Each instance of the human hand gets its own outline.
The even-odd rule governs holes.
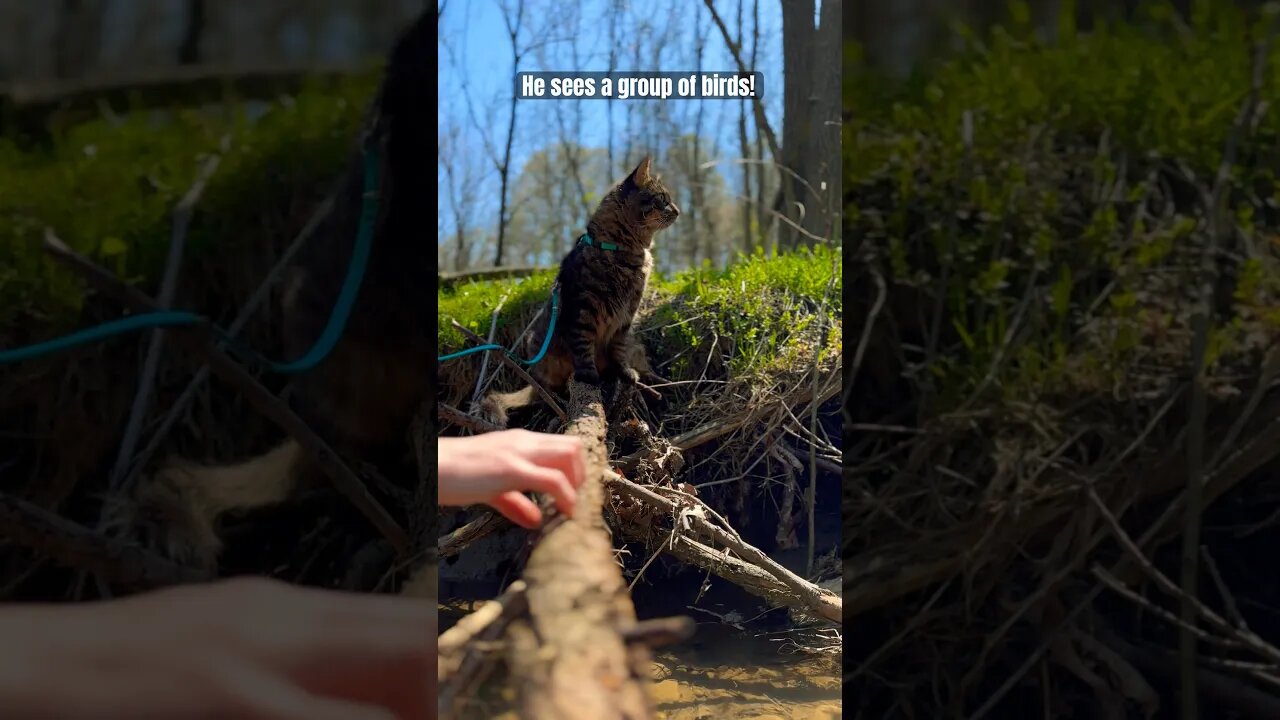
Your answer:
[[[536,433],[521,429],[514,429],[467,437],[443,437],[439,439],[438,452],[439,487],[438,500],[440,505],[488,504],[515,523],[527,528],[537,528],[542,521],[542,511],[521,491],[533,491],[551,494],[560,513],[571,516],[577,499],[577,489],[584,481],[586,462],[581,440],[569,435]]]
[[[436,609],[424,602],[395,597],[351,594],[292,586],[277,581],[245,578],[167,589],[119,600],[71,605],[14,606],[0,609],[0,701],[6,717],[115,720],[236,717],[248,720],[417,720],[435,717]]]

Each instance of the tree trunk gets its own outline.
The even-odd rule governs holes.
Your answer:
[[[815,9],[814,0],[787,0],[783,2],[784,109],[780,187],[774,207],[791,222],[780,225],[779,245],[783,250],[813,244],[819,238],[834,242],[838,236],[840,148],[840,73],[835,70],[841,67],[840,3],[835,0],[823,0],[818,25],[814,24]]]
[[[102,0],[62,0],[54,42],[54,70],[56,78],[61,79],[82,77],[96,62],[101,41],[104,6]]]
[[[197,64],[202,61],[201,42],[206,22],[206,5],[205,0],[187,0],[187,15],[183,38],[178,53],[178,63],[185,65]]]
[[[508,129],[502,164],[500,170],[500,204],[498,233],[494,267],[502,266],[506,231],[510,219],[507,215],[508,199],[508,189],[510,176],[512,151],[517,119],[517,95],[513,92],[510,105]],[[519,72],[521,57],[519,46],[519,36],[524,7],[523,0],[518,0],[514,20],[504,4],[503,11],[510,41],[513,60],[513,72]]]

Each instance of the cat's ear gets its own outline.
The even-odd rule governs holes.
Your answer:
[[[625,190],[629,190],[640,187],[648,183],[650,179],[651,156],[645,156],[641,162],[624,181],[623,186]]]

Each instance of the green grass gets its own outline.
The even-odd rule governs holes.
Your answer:
[[[1149,3],[1146,22],[1077,34],[1068,26],[1055,44],[1037,42],[1016,2],[1013,22],[984,36],[966,34],[967,49],[896,85],[867,73],[846,73],[844,156],[847,225],[844,235],[875,249],[890,285],[917,292],[926,310],[917,317],[900,317],[900,330],[915,346],[926,344],[935,305],[943,304],[939,352],[930,359],[907,353],[940,388],[943,404],[963,400],[998,363],[996,386],[1014,394],[1056,386],[1083,367],[1122,387],[1128,370],[1160,344],[1151,337],[1182,337],[1189,309],[1156,279],[1180,272],[1186,276],[1172,288],[1199,286],[1189,273],[1207,239],[1205,211],[1197,188],[1211,185],[1225,154],[1229,133],[1249,91],[1253,59],[1249,39],[1261,36],[1261,24],[1224,3],[1201,3],[1189,26],[1178,26],[1166,4]],[[1268,248],[1280,232],[1280,114],[1268,111],[1238,146],[1222,218],[1261,251],[1224,271],[1236,283],[1233,313],[1244,325],[1224,317],[1214,360],[1227,356],[1255,322],[1271,322],[1280,296],[1280,266]],[[1271,108],[1280,103],[1280,44],[1274,44],[1259,94]],[[1082,333],[1101,319],[1110,334],[1106,344]]]
[[[0,329],[11,328],[23,316],[41,325],[37,333],[56,332],[76,323],[82,301],[81,284],[73,275],[52,263],[38,248],[45,227],[50,227],[71,247],[145,288],[156,283],[167,253],[173,209],[189,189],[209,154],[222,154],[221,163],[200,200],[188,236],[188,264],[209,257],[229,271],[239,249],[266,244],[282,245],[284,220],[291,213],[307,212],[306,204],[316,202],[331,185],[354,141],[365,105],[374,88],[374,77],[357,77],[324,87],[307,86],[292,101],[275,103],[266,115],[250,124],[239,106],[233,112],[175,109],[166,121],[153,121],[149,113],[131,114],[119,125],[105,119],[77,125],[55,139],[51,149],[18,147],[11,139],[0,138],[0,308]],[[220,153],[218,144],[229,135],[229,151]]]
[[[639,331],[655,335],[648,343],[660,359],[698,348],[718,336],[734,373],[747,373],[794,361],[811,335],[810,331],[826,296],[826,312],[839,317],[841,288],[839,251],[825,246],[772,258],[759,255],[741,259],[724,270],[702,269],[686,271],[667,278],[654,276],[649,284],[659,303]],[[486,338],[494,309],[506,298],[498,319],[499,337],[514,337],[523,328],[514,326],[529,316],[529,310],[547,299],[555,272],[548,272],[530,278],[468,284],[439,293],[440,353],[452,352],[468,344],[449,321],[455,320]],[[838,325],[829,336],[826,352],[839,352]],[[689,365],[676,363],[674,375],[679,376]]]

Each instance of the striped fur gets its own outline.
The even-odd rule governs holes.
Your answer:
[[[670,194],[651,170],[651,160],[647,156],[630,175],[608,192],[589,221],[586,230],[595,241],[618,245],[616,251],[577,243],[561,263],[557,279],[562,306],[547,355],[532,371],[534,378],[552,393],[564,390],[570,378],[599,386],[605,377],[633,383],[650,374],[643,362],[643,352],[631,331],[653,264],[650,248],[657,232],[672,225],[680,214]],[[530,404],[536,396],[530,387],[512,393],[488,395],[482,404],[482,413],[493,422],[505,427],[510,410]],[[533,348],[541,347],[546,330],[545,326],[530,340]]]

